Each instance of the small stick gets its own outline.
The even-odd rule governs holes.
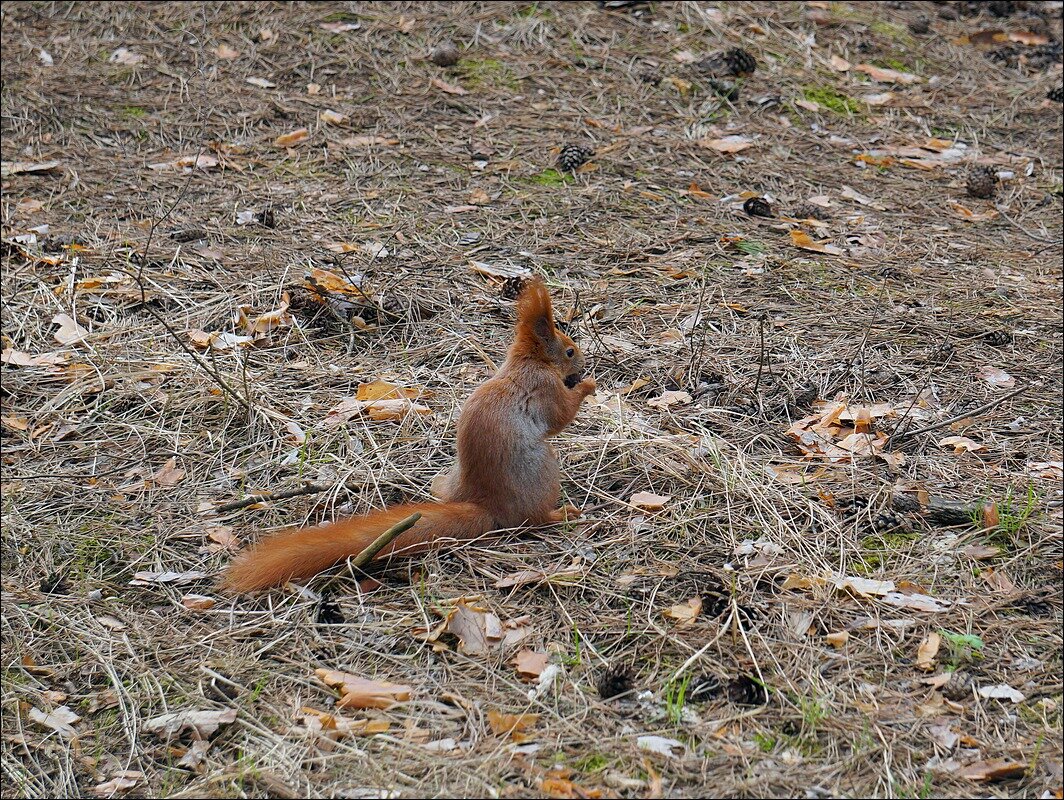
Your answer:
[[[251,495],[241,499],[228,502],[216,507],[214,510],[219,513],[227,512],[242,509],[259,502],[274,500],[280,500],[327,491],[330,487],[326,485],[307,483],[299,487],[273,492]]]
[[[940,429],[960,420],[970,417],[977,416],[991,410],[1011,398],[1027,391],[1031,385],[1017,388],[996,399],[977,408],[951,417],[934,424],[910,431],[904,431],[900,434],[891,437],[891,441],[906,439],[910,437]]]
[[[353,568],[362,569],[386,546],[400,534],[412,527],[422,516],[421,512],[417,512],[404,519],[387,530],[376,539],[364,550],[350,562]]]

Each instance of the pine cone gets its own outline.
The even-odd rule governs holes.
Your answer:
[[[757,61],[750,53],[741,48],[732,48],[726,51],[716,53],[697,64],[699,70],[713,77],[745,77],[754,73],[757,66]]]
[[[970,698],[972,694],[973,680],[969,673],[959,670],[952,673],[948,681],[941,688],[941,692],[944,697],[950,700],[957,702]]]
[[[984,199],[989,199],[995,194],[997,186],[997,176],[996,169],[989,166],[982,165],[975,167],[969,172],[966,185],[967,194],[972,197]]]
[[[509,277],[505,279],[500,290],[500,294],[503,299],[514,301],[518,298],[526,283],[526,277],[518,275]]]
[[[912,34],[922,36],[928,34],[930,31],[930,21],[928,17],[922,15],[909,22],[908,28]]]
[[[1064,85],[1051,89],[1047,94],[1047,98],[1053,102],[1064,102]]]
[[[729,700],[737,705],[750,706],[757,706],[766,704],[768,699],[766,689],[758,682],[751,677],[744,675],[729,683],[727,690]]]
[[[560,150],[558,162],[562,170],[568,172],[573,172],[586,162],[594,154],[594,150],[585,146],[576,144],[566,144]]]
[[[602,699],[607,700],[630,691],[634,688],[634,674],[631,668],[626,666],[608,667],[600,676],[596,685],[597,691]]]
[[[824,220],[829,219],[829,215],[824,208],[808,203],[796,205],[792,212],[792,217],[799,219],[805,219]]]
[[[1004,330],[994,330],[983,335],[983,341],[988,345],[994,347],[1005,347],[1013,341],[1013,336],[1011,332]]]
[[[429,60],[436,65],[443,67],[449,67],[457,64],[460,59],[460,53],[456,45],[450,41],[443,41],[430,52]]]
[[[769,218],[774,216],[771,205],[763,197],[758,196],[747,199],[743,205],[743,211],[748,215],[758,217],[764,217]]]

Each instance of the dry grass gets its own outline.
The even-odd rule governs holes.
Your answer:
[[[1059,18],[937,19],[933,4],[834,4],[825,12],[792,3],[657,3],[641,17],[584,3],[168,4],[6,3],[3,10],[3,161],[61,161],[58,171],[3,178],[3,347],[30,354],[66,352],[65,367],[3,367],[3,794],[77,797],[126,770],[141,771],[133,796],[564,796],[557,774],[608,796],[1061,796],[1061,487],[1028,465],[1061,460],[1061,109],[1042,100],[1062,72],[1001,67],[955,37],[993,26],[1061,33]],[[264,531],[428,496],[430,478],[451,460],[456,411],[506,347],[512,307],[469,261],[526,266],[545,274],[576,328],[604,391],[648,381],[620,402],[588,406],[559,441],[567,499],[590,510],[579,523],[415,559],[379,573],[380,588],[337,574],[255,599],[219,597],[210,611],[186,610],[183,594],[207,593],[230,556],[208,537],[224,525],[247,541]],[[1006,369],[1027,392],[953,429],[907,439],[905,466],[868,462],[808,469],[806,485],[774,481],[767,468],[804,463],[785,431],[814,394],[907,406],[923,392],[929,424],[1000,396],[977,373],[985,365]],[[433,648],[413,635],[454,598],[477,595],[504,620],[529,615],[534,632],[522,645],[548,651],[565,672],[553,691],[531,701],[505,650],[484,659]],[[413,701],[372,715],[390,722],[390,733],[325,746],[296,721],[301,707],[329,708],[333,697],[312,675],[321,666],[412,685]],[[982,654],[939,654],[983,686],[1007,683],[1026,695],[1020,704],[970,695],[942,708],[914,664],[920,640],[938,629],[982,638]],[[913,532],[877,532],[870,526],[898,490],[1008,506],[997,531],[938,527],[909,514]],[[340,267],[361,278],[399,320],[361,331],[305,305],[304,271]],[[433,416],[326,427],[326,411],[374,377],[429,390]],[[815,194],[834,198],[828,227],[812,233],[847,250],[840,258],[792,248],[786,221],[749,218],[718,198],[744,191],[772,194],[783,213]],[[839,114],[793,106],[799,98],[883,91],[830,69],[831,53],[937,79],[901,89],[894,105]],[[234,355],[190,349],[187,330],[230,330],[238,306],[269,312],[287,289],[302,304],[295,324]],[[951,605],[936,614],[823,589],[783,590],[790,573],[851,575],[910,582]],[[192,770],[177,765],[189,741],[168,743],[143,730],[146,719],[171,711],[234,707],[239,713]],[[761,63],[733,107],[715,98],[677,53],[703,54],[741,44]],[[932,135],[966,142],[967,159],[929,169],[861,164],[855,153],[925,142]],[[1016,171],[995,198],[1001,216],[972,224],[957,217],[951,200],[984,213],[992,205],[964,197],[965,169],[974,160]],[[328,491],[219,515],[202,509],[258,491],[284,491],[307,480]],[[570,140],[598,147],[594,170],[560,182],[551,150]],[[540,713],[533,739],[522,747],[491,732],[488,711]],[[1024,773],[997,784],[966,781],[956,767],[997,757],[1027,764]],[[594,686],[609,665],[632,667],[639,695],[603,702]],[[527,567],[576,575],[516,589],[494,589],[496,579]],[[82,716],[69,740],[30,719],[63,704]],[[758,138],[738,159],[698,146],[697,139],[737,133]],[[718,680],[724,689],[679,702],[677,669]],[[212,171],[156,172],[147,165],[203,153],[220,161]],[[645,733],[683,740],[687,754],[670,760],[637,749]],[[136,571],[206,572],[186,585],[129,585]],[[422,56],[445,37],[462,43],[464,61],[446,71]],[[52,318],[65,312],[89,331],[82,345],[57,346]],[[700,619],[679,629],[660,612],[695,595],[705,598]],[[642,489],[673,498],[661,515],[638,513],[625,500]],[[960,457],[934,443],[959,431],[988,449]],[[691,391],[695,402],[658,411],[645,400],[675,387]],[[384,243],[387,257],[329,252],[334,242]],[[765,683],[768,702],[744,704],[738,681],[749,675]],[[47,222],[37,247],[26,257],[10,238]],[[237,225],[238,213],[269,208],[278,226]],[[151,478],[172,458],[185,477],[168,487]],[[302,126],[312,138],[287,151],[272,140]],[[113,273],[126,279],[108,291],[77,282]],[[989,542],[1000,554],[977,562],[960,549]],[[146,57],[138,66],[107,61],[120,46]],[[318,23],[358,18],[360,30],[333,34]],[[904,25],[925,12],[934,32],[917,38]],[[831,504],[854,495],[869,502],[847,517]],[[882,210],[839,198],[844,185],[874,200]],[[394,138],[393,145],[343,145],[355,135]],[[1010,593],[985,580],[989,566],[1016,584]],[[767,554],[736,555],[743,540],[760,541]],[[320,121],[326,108],[349,116],[342,127]],[[454,214],[479,189],[491,202]],[[468,90],[453,96],[430,84],[433,77]],[[847,630],[850,640],[836,650],[824,634]],[[424,740],[454,739],[454,750],[425,748]],[[215,54],[222,42],[241,52],[233,61]],[[944,746],[940,725],[966,738]]]

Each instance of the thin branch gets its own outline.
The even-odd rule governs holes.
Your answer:
[[[214,510],[219,513],[239,510],[260,502],[265,502],[275,500],[282,500],[327,491],[331,486],[311,483],[306,483],[299,487],[271,492],[256,494],[237,500],[227,502],[218,506]]]
[[[900,441],[921,434],[940,429],[960,420],[986,413],[1010,399],[1027,391],[1032,385],[1019,387],[975,409],[958,414],[936,423],[910,431],[905,431],[890,438],[890,442]],[[1032,384],[1036,386],[1041,384]]]
[[[350,562],[353,568],[362,569],[386,546],[400,534],[412,527],[422,516],[421,512],[416,512],[388,529],[376,539],[364,550]]]

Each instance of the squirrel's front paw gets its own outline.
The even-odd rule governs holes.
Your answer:
[[[591,378],[585,378],[579,382],[575,388],[585,397],[595,393],[597,389],[597,383]]]
[[[570,504],[564,506],[550,512],[550,517],[552,522],[565,522],[569,520],[580,518],[583,512],[578,508]]]

